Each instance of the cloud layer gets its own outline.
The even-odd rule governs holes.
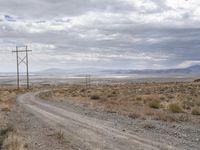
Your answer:
[[[200,2],[193,0],[142,0],[138,1],[134,0],[63,0],[56,1],[52,0],[27,0],[22,2],[21,0],[0,0],[0,49],[5,50],[0,53],[0,57],[2,65],[0,71],[11,70],[15,68],[14,64],[15,58],[9,51],[17,45],[28,45],[33,51],[30,56],[31,60],[32,70],[39,70],[53,67],[68,68],[70,69],[84,67],[110,68],[113,69],[117,68],[124,69],[164,68],[187,67],[188,65],[199,64],[200,56]]]

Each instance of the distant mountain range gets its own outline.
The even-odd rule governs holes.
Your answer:
[[[168,69],[159,69],[155,70],[151,69],[137,70],[130,70],[132,69],[126,70],[121,69],[119,70],[110,70],[90,68],[86,69],[82,68],[72,70],[68,70],[56,68],[52,68],[45,70],[39,72],[39,73],[46,74],[86,74],[84,73],[93,74],[125,74],[129,75],[133,74],[138,75],[162,75],[173,74],[177,75],[181,74],[190,75],[188,74],[195,75],[200,75],[200,65],[195,65],[186,68]]]
[[[55,68],[51,68],[46,70],[44,70],[37,73],[47,74],[45,73],[52,74],[84,74],[89,73],[87,74],[92,73],[97,73],[101,72],[101,69],[91,68],[82,68],[68,69],[64,70],[66,69]]]
[[[151,69],[139,70],[115,70],[111,71],[112,73],[119,74],[199,74],[200,76],[200,65],[193,65],[195,66],[191,66],[186,68],[168,69],[163,69],[155,70]],[[110,72],[108,69],[107,71],[103,71],[106,72]]]
[[[49,69],[40,71],[40,73],[63,73],[68,72],[66,70],[57,68],[51,68]]]

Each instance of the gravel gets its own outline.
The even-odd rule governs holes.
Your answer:
[[[187,122],[177,123],[171,123],[159,121],[152,120],[132,119],[126,116],[119,115],[114,113],[103,112],[88,108],[80,104],[74,103],[68,101],[62,102],[53,102],[49,101],[45,103],[65,109],[69,111],[75,112],[78,114],[83,114],[88,117],[94,118],[108,122],[114,129],[120,130],[123,132],[127,132],[135,135],[139,135],[148,139],[169,145],[174,146],[181,149],[190,150],[200,150],[200,125]],[[17,129],[27,145],[27,149],[34,150],[73,150],[80,149],[78,144],[67,139],[60,141],[56,136],[60,129],[54,126],[51,126],[39,118],[38,118],[25,109],[20,104],[16,104],[8,116],[9,118],[9,122],[13,124]],[[148,128],[144,128],[144,125],[149,125],[153,127]]]

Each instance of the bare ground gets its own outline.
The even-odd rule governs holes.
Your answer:
[[[28,93],[17,98],[18,104],[10,115],[17,124],[17,128],[22,131],[22,135],[24,135],[29,149],[46,149],[50,150],[57,149],[82,149],[80,150],[109,149],[122,150],[145,149],[199,149],[200,145],[199,139],[200,131],[200,126],[189,123],[165,123],[158,121],[137,119],[133,119],[120,115],[106,112],[102,112],[86,108],[84,106],[68,102],[56,102],[44,101],[37,97],[37,93]],[[63,135],[63,138],[59,138]]]
[[[90,88],[86,88],[85,86],[78,85],[70,86],[66,86],[62,88],[57,88],[53,90],[40,94],[43,99],[54,101],[70,101],[78,104],[82,104],[88,108],[91,108],[108,112],[121,114],[133,118],[138,118],[158,120],[170,122],[182,122],[187,121],[196,123],[200,123],[200,83],[190,82],[173,82],[169,83],[145,83],[123,84],[112,85],[94,86]]]
[[[36,116],[28,111],[23,107],[19,104],[16,104],[13,108],[8,117],[9,119],[9,123],[13,125],[18,131],[22,137],[26,146],[26,149],[31,150],[73,150],[77,148],[72,144],[67,139],[63,138],[62,139],[58,137],[60,135],[58,135],[61,129],[58,127],[49,126],[48,124],[41,119]]]
[[[35,88],[38,92],[29,93],[18,96],[16,104],[14,97],[18,94],[27,92],[24,90],[21,91],[9,90],[0,91],[0,105],[1,109],[0,114],[1,124],[4,122],[14,125],[23,140],[24,148],[31,150],[79,150],[77,149],[85,150],[96,149],[100,150],[107,149],[131,150],[144,149],[174,149],[199,150],[200,146],[200,119],[198,115],[192,115],[192,111],[195,106],[200,106],[200,83],[165,83],[149,84],[145,83],[143,84],[131,84],[108,86],[99,87],[92,89],[86,89],[82,86],[71,86],[57,87],[53,90],[43,91],[39,88]],[[173,113],[168,110],[168,106],[170,103],[179,105],[183,111],[180,113]],[[150,101],[159,100],[159,108],[151,108]],[[44,97],[46,100],[39,98]],[[153,107],[158,105],[153,105]]]

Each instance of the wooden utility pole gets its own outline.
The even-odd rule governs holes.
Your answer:
[[[16,55],[17,59],[16,57],[17,63],[17,87],[19,90],[19,58],[18,60],[19,55],[18,51],[18,47],[16,45]]]
[[[26,64],[27,78],[27,87],[29,90],[29,65],[28,62],[29,64],[28,57],[28,47],[26,45]]]
[[[86,74],[86,88],[90,88],[91,84],[91,76],[88,74]]]
[[[28,50],[28,46],[16,46],[16,51],[12,51],[12,52],[16,53],[17,69],[17,87],[19,90],[20,86],[20,81],[19,76],[20,78],[19,70],[20,64],[23,63],[26,65],[26,69],[27,83],[27,88],[28,90],[30,86],[29,85],[29,66],[28,62],[29,64],[28,57],[28,52],[32,51],[33,50]],[[19,53],[25,53],[25,56],[21,58],[19,55]],[[25,48],[25,50],[19,50],[19,48]]]

